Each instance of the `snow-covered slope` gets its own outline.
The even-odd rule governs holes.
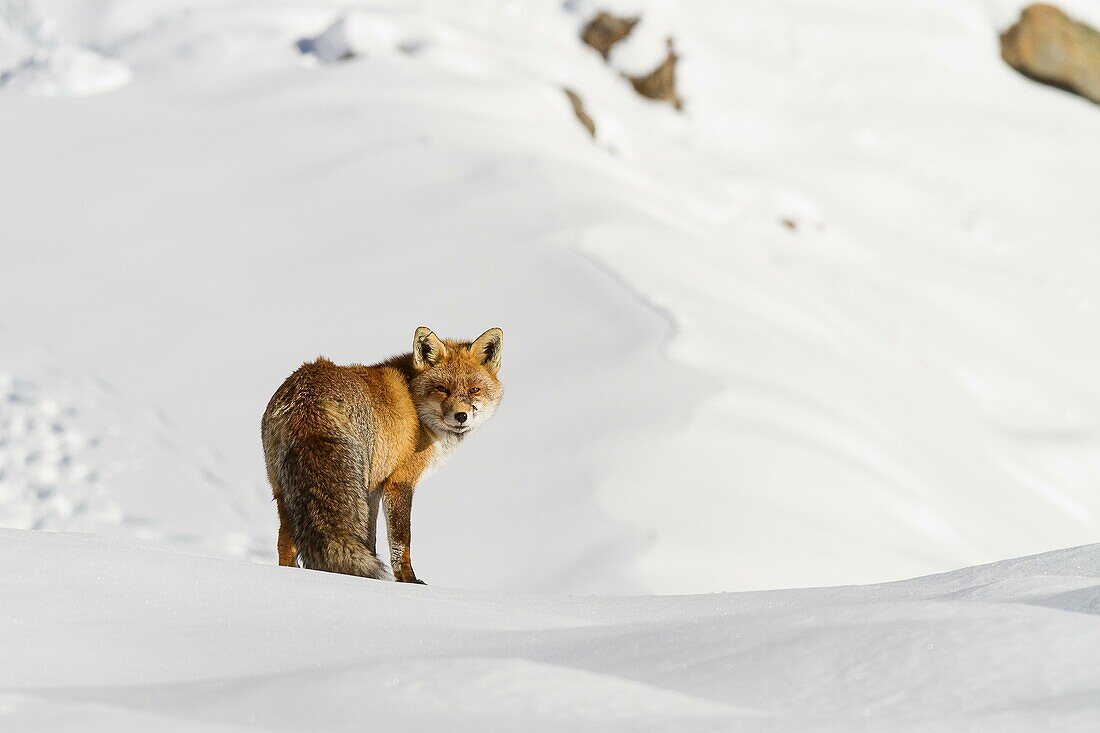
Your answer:
[[[881,586],[670,597],[607,597],[523,596],[415,587],[172,553],[119,539],[0,530],[0,642],[9,663],[0,668],[0,727],[7,733],[36,730],[509,730],[940,731],[1092,730],[1100,711],[1096,661],[1100,656],[1100,546],[1084,547]]]
[[[520,591],[697,591],[885,580],[1096,540],[1100,513],[1100,348],[1095,340],[1100,227],[1093,210],[1100,159],[1100,113],[1094,105],[1019,77],[999,61],[995,33],[1013,18],[1018,2],[611,2],[644,15],[634,37],[605,63],[576,39],[595,3],[124,0],[0,2],[0,213],[4,266],[0,268],[0,367],[9,385],[4,454],[0,515],[9,526],[109,532],[230,555],[272,558],[275,515],[266,497],[256,424],[269,394],[297,364],[320,353],[341,361],[373,360],[405,348],[419,323],[456,337],[504,326],[506,399],[496,420],[422,489],[416,508],[417,559],[425,578],[460,587]],[[684,114],[637,97],[619,75],[655,65],[667,34],[677,38]],[[102,59],[101,82],[62,92],[95,96],[44,98],[19,80],[52,66],[70,47]],[[578,90],[598,128],[594,143],[573,117],[561,86]],[[103,447],[76,455],[59,447],[72,429]],[[96,461],[104,465],[87,501],[76,474]],[[80,405],[55,432],[50,405]],[[1100,9],[1082,1],[1066,10],[1100,22]],[[59,376],[39,373],[44,352]]]
[[[996,36],[1023,4],[1014,1],[816,0],[662,2],[379,0],[0,0],[0,528],[0,604],[0,730],[360,730],[364,728],[834,730],[1091,730],[1100,714],[1100,550],[1094,545],[886,585],[687,596],[569,595],[737,590],[882,581],[1100,540],[1100,266],[1096,184],[1100,177],[1100,107],[1017,76],[999,60]],[[372,361],[406,348],[420,323],[454,337],[503,326],[505,399],[496,417],[419,490],[415,511],[416,568],[433,587],[415,588],[273,567],[275,520],[263,474],[258,421],[271,391],[301,362],[322,353],[339,361]],[[643,22],[607,63],[577,41],[579,27],[599,6],[642,14]],[[639,98],[621,76],[652,68],[675,36],[683,113]],[[577,91],[598,128],[594,141],[575,119],[562,87]],[[1063,2],[1069,13],[1100,25],[1100,5]]]

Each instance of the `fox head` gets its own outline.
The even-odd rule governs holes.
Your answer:
[[[500,367],[503,332],[498,328],[491,328],[472,342],[441,340],[429,328],[421,326],[415,331],[412,358],[415,375],[411,381],[411,391],[421,423],[439,433],[465,434],[474,430],[491,417],[500,401],[503,390],[497,374]]]

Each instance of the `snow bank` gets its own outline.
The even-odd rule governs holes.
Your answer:
[[[158,729],[170,730],[303,729],[330,731],[376,728],[515,730],[598,729],[796,731],[841,730],[1088,730],[1100,713],[1094,670],[1100,649],[1100,546],[1082,547],[888,585],[658,598],[517,596],[409,586],[171,553],[128,541],[7,530],[0,533],[0,644],[11,663],[0,669],[0,724],[6,732],[79,726],[81,730]]]

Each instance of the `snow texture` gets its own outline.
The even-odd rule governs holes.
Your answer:
[[[525,596],[418,587],[173,553],[118,539],[0,530],[0,617],[6,658],[23,661],[0,669],[0,717],[4,730],[395,730],[508,730],[943,731],[1090,730],[1100,713],[1096,661],[1100,654],[1100,546],[1064,550],[910,581],[872,586],[672,597]]]

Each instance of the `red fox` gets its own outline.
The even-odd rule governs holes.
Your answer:
[[[371,366],[339,366],[324,358],[303,365],[281,384],[266,408],[261,427],[266,466],[280,521],[277,546],[280,565],[294,566],[381,579],[391,577],[376,555],[376,526],[380,502],[386,517],[393,577],[399,582],[422,583],[414,573],[410,556],[412,500],[415,486],[427,472],[440,464],[468,435],[492,416],[502,397],[502,386],[497,376],[500,367],[503,331],[493,327],[472,342],[441,340],[423,325],[414,332],[413,351]]]

